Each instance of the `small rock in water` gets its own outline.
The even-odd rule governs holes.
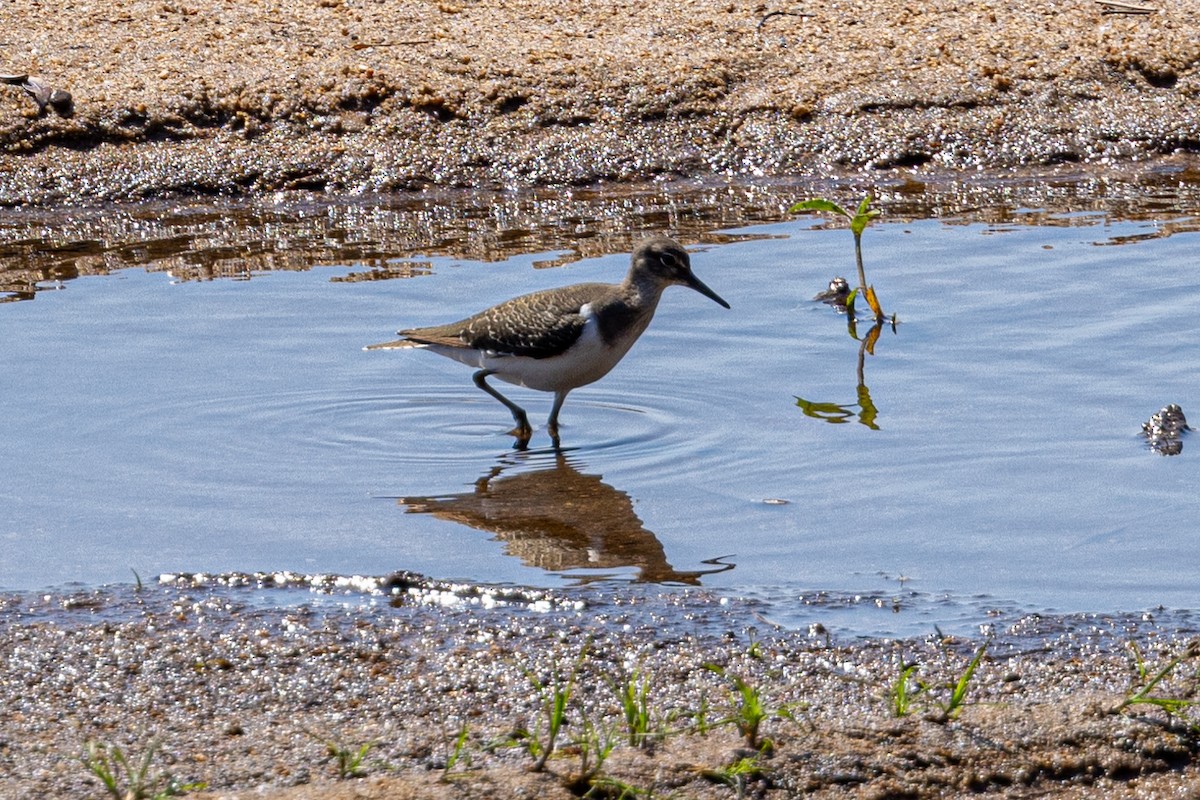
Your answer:
[[[1176,455],[1182,452],[1182,435],[1190,429],[1180,406],[1176,404],[1169,404],[1153,415],[1142,426],[1142,433],[1151,449],[1163,455]]]
[[[829,282],[827,290],[821,292],[814,296],[813,300],[824,302],[830,305],[845,306],[847,297],[850,291],[848,281],[844,278],[839,276],[834,278]]]

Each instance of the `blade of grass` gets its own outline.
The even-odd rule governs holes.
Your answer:
[[[1144,684],[1139,690],[1128,695],[1123,701],[1112,708],[1113,713],[1137,704],[1148,704],[1157,706],[1172,714],[1194,705],[1196,702],[1179,698],[1154,697],[1149,694],[1181,663],[1200,654],[1200,639],[1191,641],[1179,655],[1172,658],[1157,672],[1147,680],[1148,670],[1140,650],[1135,643],[1131,643],[1130,648],[1134,654],[1139,675]]]
[[[971,682],[990,644],[990,639],[983,642],[977,650],[967,668],[960,676],[954,687],[950,699],[945,708],[946,713],[952,717],[957,716],[961,711],[970,687]]]

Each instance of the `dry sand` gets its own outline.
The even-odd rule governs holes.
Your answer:
[[[581,2],[567,6],[535,0],[239,0],[137,0],[67,3],[13,0],[0,6],[0,28],[7,32],[3,72],[32,74],[74,96],[69,115],[38,107],[18,86],[0,87],[0,203],[80,201],[180,193],[238,193],[293,188],[353,192],[445,186],[502,187],[640,180],[657,176],[797,174],[907,166],[952,170],[1068,162],[1111,163],[1200,148],[1200,26],[1189,3],[1158,3],[1152,15],[1105,14],[1097,2],[838,0],[808,6],[690,0]]]

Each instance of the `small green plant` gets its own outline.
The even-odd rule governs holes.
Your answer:
[[[1151,705],[1160,708],[1170,716],[1176,716],[1197,703],[1196,701],[1173,697],[1150,694],[1183,662],[1200,655],[1200,638],[1189,642],[1180,654],[1168,660],[1165,665],[1152,675],[1136,642],[1130,642],[1129,646],[1134,658],[1140,687],[1132,687],[1123,700],[1110,710],[1115,713],[1134,705]]]
[[[81,758],[83,765],[100,780],[108,794],[115,800],[157,800],[207,788],[205,783],[180,783],[168,772],[151,772],[151,764],[160,745],[155,739],[149,745],[140,759],[131,759],[116,745],[105,746],[93,741],[88,741],[85,746],[85,753]]]
[[[623,683],[609,682],[624,716],[628,744],[634,747],[647,748],[667,737],[670,725],[675,721],[677,714],[673,712],[665,714],[655,711],[650,702],[651,686],[649,677],[640,671],[634,671]],[[698,731],[702,732],[705,724],[703,720],[697,719],[696,726]],[[702,698],[702,710],[706,710],[705,700]]]
[[[464,721],[452,746],[443,769],[441,779],[445,781],[450,779],[452,770],[461,762],[465,765],[470,765],[470,759],[466,747],[469,731],[468,725]]]
[[[542,681],[530,669],[525,672],[539,698],[541,709],[534,731],[525,733],[524,745],[534,761],[532,771],[539,772],[545,769],[546,762],[555,750],[559,736],[566,721],[567,707],[575,688],[575,681],[588,653],[589,644],[585,642],[569,674],[563,677],[555,663],[549,681]]]
[[[853,214],[832,200],[817,198],[799,202],[790,207],[789,213],[800,213],[810,211],[825,212],[837,214],[847,219],[854,237],[859,286],[846,298],[847,314],[853,319],[853,306],[856,295],[861,291],[875,315],[876,322],[882,322],[885,316],[873,287],[867,284],[862,256],[861,237],[868,224],[880,214],[879,210],[869,208],[873,198],[868,192]]]
[[[734,718],[734,722],[739,732],[743,736],[750,747],[759,747],[759,735],[761,723],[769,716],[763,704],[761,694],[757,687],[752,686],[739,677],[731,676],[740,699]]]
[[[649,678],[635,671],[624,683],[610,682],[624,716],[629,746],[644,747],[649,744],[651,736],[652,717],[649,706]]]
[[[638,787],[607,775],[596,777],[582,796],[586,798],[605,798],[609,800],[637,800],[643,798],[650,800],[654,797],[653,789]]]
[[[620,738],[617,726],[594,720],[590,718],[583,718],[581,735],[572,743],[579,753],[580,765],[579,772],[568,786],[577,794],[586,793],[596,784],[605,763],[617,745]]]
[[[714,723],[710,722],[711,709],[707,694],[702,692],[699,702],[699,707],[694,711],[687,715],[692,718],[695,731],[702,736],[706,736],[709,731],[714,727]]]
[[[913,702],[917,695],[926,687],[913,677],[918,664],[902,664],[897,678],[890,688],[889,695],[894,716],[899,717],[905,717],[913,712]]]
[[[364,777],[367,773],[364,763],[365,757],[374,746],[375,742],[367,742],[358,746],[348,745],[336,740],[321,736],[311,731],[305,731],[309,736],[324,745],[328,756],[335,764],[339,779],[359,778]]]
[[[760,730],[763,722],[773,717],[788,719],[792,719],[791,707],[785,706],[775,709],[769,709],[766,705],[759,689],[738,676],[730,674],[723,668],[714,664],[706,664],[705,668],[727,678],[732,682],[737,703],[731,716],[723,721],[734,724],[748,746],[757,750],[770,749],[771,742],[760,737]]]
[[[946,703],[942,704],[942,709],[948,717],[953,718],[959,715],[963,707],[972,681],[991,642],[990,638],[982,643],[976,651],[971,661],[956,682],[952,685],[950,697]]]
[[[757,629],[751,626],[748,631],[749,644],[747,650],[747,655],[756,660],[762,660],[764,657],[764,652],[762,644],[757,635]]]
[[[723,767],[715,769],[703,769],[699,771],[701,776],[711,781],[729,786],[735,789],[740,797],[744,795],[746,780],[756,780],[764,776],[765,772],[761,762],[762,753],[747,757],[743,757]]]

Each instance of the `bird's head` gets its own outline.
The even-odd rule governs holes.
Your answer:
[[[661,287],[674,284],[686,286],[708,297],[726,308],[730,308],[729,304],[692,273],[689,254],[680,244],[666,237],[653,237],[640,243],[634,251],[631,277],[637,280],[640,276],[648,279]]]

